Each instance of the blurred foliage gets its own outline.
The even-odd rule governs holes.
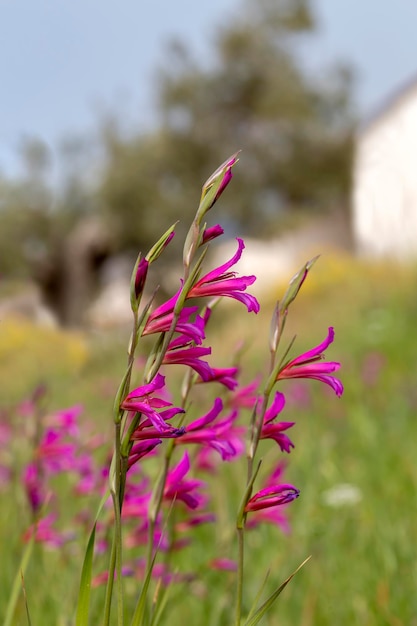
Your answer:
[[[117,127],[109,128],[105,137],[107,162],[100,191],[103,209],[117,221],[125,247],[142,245],[140,238],[154,237],[161,231],[161,214],[169,223],[180,217],[187,223],[199,201],[196,181],[202,182],[230,154],[241,148],[242,153],[238,171],[239,182],[224,198],[223,210],[227,221],[237,223],[240,232],[261,235],[276,229],[280,217],[294,211],[321,211],[346,205],[352,152],[352,120],[350,109],[351,74],[344,68],[334,69],[328,79],[321,81],[307,76],[299,59],[297,44],[313,31],[313,21],[308,2],[251,2],[244,4],[243,9],[233,22],[228,22],[217,30],[214,50],[215,62],[207,67],[198,64],[182,42],[173,42],[158,78],[158,97],[160,124],[156,131],[126,140],[118,134]]]
[[[284,222],[308,213],[346,208],[350,181],[353,121],[350,104],[352,75],[345,67],[334,68],[328,75],[312,76],[304,70],[300,45],[316,31],[309,0],[245,0],[233,19],[217,27],[210,63],[198,64],[184,43],[172,42],[158,75],[156,97],[156,124],[146,132],[127,134],[116,120],[103,122],[98,140],[66,139],[58,149],[58,171],[51,171],[51,156],[43,143],[31,138],[22,144],[23,176],[18,180],[0,179],[0,276],[35,279],[62,321],[77,324],[102,262],[116,251],[137,255],[137,250],[146,250],[164,230],[180,218],[179,230],[186,229],[199,201],[199,187],[226,157],[241,148],[241,161],[236,172],[240,182],[225,194],[221,224],[259,237],[281,229]],[[97,228],[83,241],[82,227],[92,216],[104,226],[107,234]],[[79,264],[72,272],[74,258]]]

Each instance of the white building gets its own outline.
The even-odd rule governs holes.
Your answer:
[[[388,101],[362,128],[358,136],[355,161],[353,195],[353,233],[358,253],[370,257],[379,257],[384,256],[404,260],[417,258],[417,77]]]

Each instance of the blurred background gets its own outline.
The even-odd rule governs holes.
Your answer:
[[[128,287],[133,263],[178,218],[177,235],[159,262],[160,296],[174,292],[173,274],[184,235],[198,205],[201,185],[216,167],[237,150],[243,150],[231,184],[208,218],[226,228],[224,242],[214,243],[211,262],[220,263],[235,251],[235,235],[243,236],[247,246],[240,270],[260,276],[254,290],[265,310],[265,329],[275,301],[298,266],[318,253],[322,256],[294,307],[292,327],[308,348],[320,342],[331,324],[337,329],[332,357],[343,362],[344,399],[311,399],[302,405],[288,401],[290,412],[302,409],[292,478],[306,491],[294,519],[291,566],[313,551],[316,562],[288,594],[280,624],[417,624],[416,526],[415,409],[417,242],[417,58],[415,51],[417,4],[402,0],[344,2],[340,0],[212,0],[208,3],[156,0],[150,3],[101,1],[1,0],[0,9],[0,405],[10,411],[41,382],[47,381],[52,408],[82,401],[93,418],[107,414],[123,368],[129,309]],[[247,319],[241,312],[224,315],[215,342],[226,363],[239,339],[248,331]],[[249,366],[255,376],[265,355],[267,338],[260,346],[259,338],[251,340],[255,355]],[[285,557],[278,557],[280,569],[287,574]]]
[[[218,216],[229,237],[238,233],[254,239],[267,239],[278,260],[270,270],[287,275],[296,254],[310,241],[375,255],[411,255],[416,247],[417,220],[401,206],[416,202],[413,184],[413,129],[408,112],[414,89],[413,24],[417,16],[417,8],[406,2],[367,3],[365,7],[336,1],[218,0],[199,6],[185,0],[172,3],[154,2],[145,9],[130,1],[117,4],[90,0],[81,7],[63,0],[58,6],[45,0],[31,5],[18,1],[1,3],[0,202],[0,290],[19,294],[24,283],[26,306],[46,307],[36,313],[66,325],[115,323],[127,313],[119,303],[116,282],[124,277],[138,250],[145,251],[166,226],[180,217],[178,240],[194,212],[201,184],[227,155],[242,149],[236,182],[228,192]],[[112,282],[113,309],[98,315],[97,297]],[[255,240],[250,256],[257,257],[260,249]],[[378,193],[381,178],[392,183]],[[404,92],[410,97],[399,107]]]

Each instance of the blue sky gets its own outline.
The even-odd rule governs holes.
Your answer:
[[[138,0],[0,0],[0,171],[13,171],[15,155],[22,136],[39,136],[53,147],[65,134],[87,132],[94,128],[97,116],[113,109],[133,123],[144,123],[152,118],[152,77],[155,66],[163,60],[164,43],[171,34],[185,39],[199,57],[210,50],[210,41],[216,25],[232,18],[243,0],[211,0],[207,3],[188,0],[154,0],[145,3]],[[389,94],[417,73],[416,37],[417,3],[406,0],[317,0],[313,2],[319,23],[318,33],[305,48],[305,53],[313,67],[320,67],[342,59],[353,64],[358,72],[356,95],[359,111],[363,115],[370,113]]]

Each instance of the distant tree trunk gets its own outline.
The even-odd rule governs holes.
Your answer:
[[[109,231],[98,218],[86,218],[78,223],[65,239],[62,246],[56,253],[54,261],[45,273],[41,276],[39,281],[46,301],[56,314],[62,325],[75,327],[82,325],[85,321],[86,310],[91,302],[98,285],[99,271],[102,264],[111,254],[112,245]]]

